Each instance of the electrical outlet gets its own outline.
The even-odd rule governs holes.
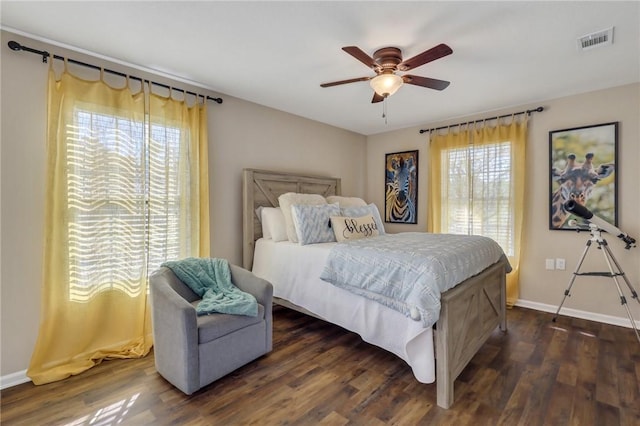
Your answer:
[[[555,261],[555,269],[560,270],[565,270],[565,259],[563,258],[556,258]]]
[[[555,268],[555,264],[554,259],[546,259],[545,261],[545,265],[547,270],[554,270]]]

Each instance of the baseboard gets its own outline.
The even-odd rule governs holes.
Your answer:
[[[21,384],[26,383],[32,381],[26,374],[27,370],[17,372],[13,373],[0,377],[0,390]]]
[[[574,309],[563,307],[560,313],[560,315],[568,316],[607,324],[619,326],[627,328],[632,328],[632,325],[628,317],[616,317],[608,315],[600,314]],[[515,304],[515,306],[523,307],[545,312],[555,313],[558,309],[558,305],[551,305],[519,299]],[[640,320],[634,319],[636,328],[640,329]]]

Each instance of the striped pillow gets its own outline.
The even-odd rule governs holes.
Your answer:
[[[294,205],[291,207],[292,211],[292,216],[296,231],[296,233],[299,244],[303,245],[330,242],[335,242],[335,236],[330,224],[330,217],[341,214],[339,206],[336,202],[335,204],[315,205]]]
[[[283,194],[278,197],[279,205],[285,218],[286,230],[289,241],[294,242],[298,242],[295,226],[292,215],[292,206],[304,204],[307,205],[326,205],[327,203],[326,199],[321,194],[307,194],[290,192]]]

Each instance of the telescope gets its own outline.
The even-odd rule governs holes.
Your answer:
[[[599,276],[612,278],[615,284],[621,303],[626,310],[637,339],[640,343],[640,332],[637,327],[627,303],[626,298],[619,283],[618,278],[622,278],[630,291],[633,299],[640,303],[637,292],[622,270],[619,264],[613,255],[606,241],[601,237],[601,230],[617,236],[626,244],[625,250],[636,246],[636,240],[616,227],[593,214],[589,209],[575,202],[575,200],[568,200],[563,205],[565,210],[590,222],[589,227],[592,237],[586,242],[586,246],[581,257],[578,262],[576,269],[571,278],[569,285],[565,291],[564,296],[552,320],[554,323],[567,297],[570,296],[571,289],[577,276]],[[608,268],[608,272],[579,272],[589,249],[594,241],[597,244],[597,248],[601,250]]]
[[[592,224],[605,231],[620,238],[626,244],[625,249],[629,249],[632,247],[636,247],[636,239],[621,231],[621,230],[595,215],[587,208],[579,204],[574,200],[569,200],[564,203],[564,209],[568,212],[572,213],[588,221]]]

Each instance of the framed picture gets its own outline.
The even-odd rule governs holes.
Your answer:
[[[564,207],[565,203],[570,200],[585,207],[595,215],[617,227],[617,156],[618,122],[600,124],[567,129],[549,131],[550,170],[549,189],[550,193],[549,228],[553,230],[573,230],[578,229],[571,219],[576,220],[579,225],[584,219],[569,212]]]
[[[418,150],[413,151],[409,151],[385,154],[385,222],[394,223],[417,224],[418,169]]]

